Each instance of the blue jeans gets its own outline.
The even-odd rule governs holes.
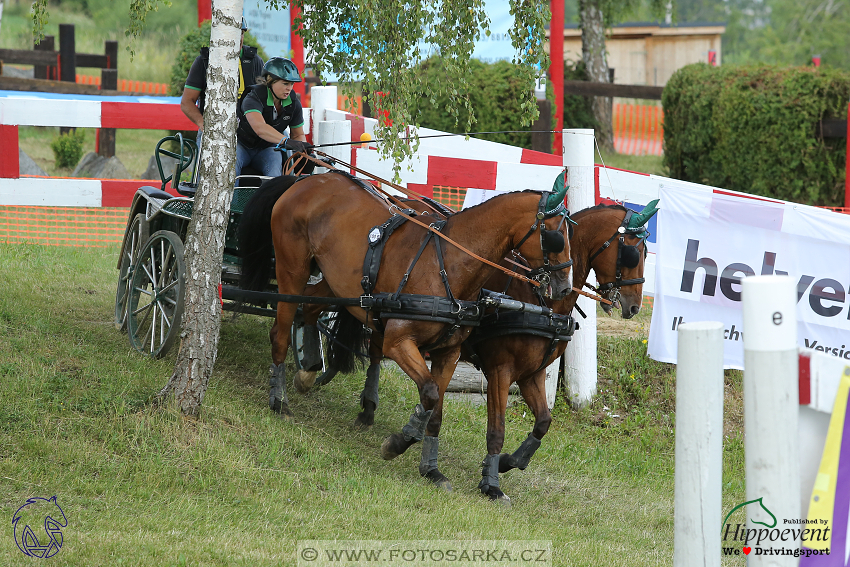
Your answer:
[[[241,143],[237,142],[236,157],[236,176],[240,175],[242,171],[246,166],[251,165],[258,170],[260,175],[272,177],[277,177],[282,175],[282,157],[281,153],[275,151],[273,147],[269,147],[260,149],[251,149],[244,147]]]

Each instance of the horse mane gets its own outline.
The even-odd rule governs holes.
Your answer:
[[[628,209],[622,205],[616,204],[607,204],[601,203],[594,206],[586,208],[571,214],[574,218],[577,215],[589,214],[591,212],[605,210],[609,210],[622,211],[624,212]]]
[[[528,189],[520,191],[515,191],[503,193],[470,207],[457,212],[456,214],[467,213],[465,212],[470,211],[489,203],[492,201],[511,195],[514,195],[518,193],[533,193],[542,194],[542,191],[538,190]]]

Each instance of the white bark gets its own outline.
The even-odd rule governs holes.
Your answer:
[[[180,346],[173,374],[161,394],[166,395],[173,388],[178,407],[187,415],[198,414],[215,363],[221,319],[221,307],[218,293],[226,229],[235,177],[236,117],[235,113],[238,85],[238,57],[243,0],[216,0],[213,5],[209,64],[207,74],[207,91],[204,118],[205,129],[200,167],[199,185],[195,196],[194,209],[185,245],[187,274],[185,308]]]
[[[2,17],[4,2],[4,0],[0,0],[0,32],[2,32]]]
[[[609,66],[607,60],[604,23],[604,16],[600,4],[600,0],[580,0],[579,4],[580,26],[582,30],[582,58],[587,70],[590,81],[595,82],[609,82]],[[613,150],[612,105],[613,98],[609,97],[592,97],[592,110],[600,128],[597,132],[597,141],[603,149]]]

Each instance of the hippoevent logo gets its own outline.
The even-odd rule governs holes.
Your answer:
[[[63,538],[61,529],[67,527],[67,520],[54,495],[51,499],[36,497],[28,499],[15,513],[12,520],[15,541],[21,552],[28,556],[38,558],[48,558],[57,554],[63,545]]]
[[[721,527],[722,547],[724,556],[756,555],[788,555],[796,557],[819,555],[829,555],[830,551],[828,547],[823,549],[802,549],[801,545],[813,542],[828,542],[830,535],[830,529],[826,521],[821,521],[795,518],[782,520],[782,525],[764,503],[763,497],[738,504],[726,516]],[[770,518],[772,522],[761,522],[750,518],[751,524],[764,526],[760,528],[747,528],[745,524],[728,522],[733,513],[750,504],[757,504]]]

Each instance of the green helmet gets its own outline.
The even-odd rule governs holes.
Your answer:
[[[289,82],[301,82],[302,80],[297,67],[291,60],[280,57],[271,57],[265,64],[263,70],[263,75],[277,78]]]

